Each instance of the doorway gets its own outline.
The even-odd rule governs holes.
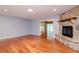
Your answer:
[[[52,39],[54,35],[54,31],[53,33],[54,30],[53,21],[42,21],[41,24],[41,37],[46,38]]]

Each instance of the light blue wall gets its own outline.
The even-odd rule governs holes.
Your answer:
[[[30,34],[36,35],[40,35],[40,20],[31,20],[31,31],[30,29],[31,33]]]
[[[32,18],[32,20],[20,18],[9,16],[0,16],[0,39],[8,38],[13,37],[26,35],[31,34],[36,35],[40,35],[40,24],[43,19],[43,21],[46,20],[51,19],[55,22],[53,23],[54,25],[54,32],[55,34],[59,34],[59,25],[57,21],[59,20],[59,17],[57,16],[47,17],[36,19],[33,20]]]
[[[59,21],[59,16],[49,16],[51,17],[47,17],[36,19],[32,20],[31,23],[32,27],[31,25],[32,30],[31,28],[32,31],[31,34],[36,35],[40,35],[41,34],[40,31],[40,25],[41,21],[47,21],[45,20],[52,19],[53,21],[54,29],[54,33],[55,35],[59,34],[59,26],[58,19]]]
[[[28,19],[24,19],[10,16],[0,16],[0,39],[13,37],[25,35],[29,34],[30,30],[29,29],[29,25],[30,21]]]

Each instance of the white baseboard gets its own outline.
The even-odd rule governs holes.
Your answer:
[[[29,34],[24,34],[20,35],[14,35],[12,36],[0,37],[0,40],[11,38],[23,36],[27,35],[31,35]]]

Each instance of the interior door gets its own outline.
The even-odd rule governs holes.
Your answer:
[[[54,34],[53,30],[55,30],[53,28],[53,26],[54,28],[53,23],[47,23],[47,38],[53,38]]]
[[[41,25],[41,37],[46,38],[47,36],[47,26],[45,22],[42,22]]]
[[[41,37],[48,38],[52,38],[54,34],[52,33],[54,33],[53,30],[53,21],[44,21],[46,22],[41,22]]]

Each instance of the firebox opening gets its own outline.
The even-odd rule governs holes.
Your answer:
[[[62,35],[72,38],[73,38],[73,27],[71,26],[62,26]]]

